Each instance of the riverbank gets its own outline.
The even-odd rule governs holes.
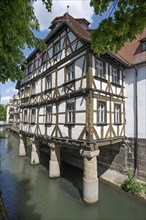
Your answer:
[[[0,194],[0,220],[8,220],[8,219],[5,207],[1,196]]]
[[[128,179],[127,178],[127,176],[116,171],[112,170],[107,170],[107,171],[103,173],[100,177],[101,180],[105,182],[106,182],[112,186],[118,187],[118,188],[120,187],[121,188],[122,183],[123,185],[124,180]],[[141,199],[146,201],[146,194],[144,192],[143,190],[140,194],[133,194],[135,195],[131,194],[136,197],[141,198]],[[138,182],[143,183],[144,183],[144,182],[137,180]],[[126,192],[130,194],[132,193]]]

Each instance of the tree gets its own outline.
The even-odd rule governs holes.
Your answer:
[[[42,41],[35,37],[33,30],[39,30],[39,24],[37,19],[34,13],[33,2],[37,0],[0,0],[0,82],[4,82],[3,83],[9,79],[13,81],[18,80],[23,76],[23,72],[20,69],[20,65],[24,62],[25,58],[22,51],[25,47],[26,43],[29,48],[36,47],[42,47]],[[52,0],[42,0],[49,12],[51,10]]]
[[[144,29],[146,26],[146,1],[144,0],[91,0],[90,5],[94,7],[95,13],[98,15],[102,15],[102,13],[110,9],[110,13],[108,18],[101,21],[98,28],[92,33],[91,48],[98,54],[102,54],[106,52],[106,51],[110,51],[117,52],[123,45],[124,47],[124,43],[128,41],[132,41],[138,33],[142,33]]]
[[[6,106],[2,104],[0,104],[0,121],[5,121],[6,119]]]

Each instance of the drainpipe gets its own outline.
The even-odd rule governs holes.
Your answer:
[[[137,97],[138,99],[137,94],[137,77],[138,71],[136,66],[134,67],[135,71],[135,82],[134,87],[135,103],[134,108],[135,106],[134,122],[135,126],[134,127],[134,175],[138,175],[138,169],[137,171],[138,166],[137,168],[138,163],[137,158],[138,160],[137,156],[138,150],[138,108]]]

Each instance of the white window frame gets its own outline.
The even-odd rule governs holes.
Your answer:
[[[117,69],[113,67],[112,68],[112,82],[118,84],[119,83],[119,79],[118,75],[119,73],[118,69]]]
[[[71,124],[75,123],[75,103],[74,102],[72,103],[67,103],[67,123]]]
[[[105,70],[104,66],[104,62],[97,59],[96,60],[96,76],[100,78],[105,78],[105,75],[104,70]]]
[[[52,123],[52,106],[47,106],[46,111],[46,123]]]
[[[97,114],[98,112],[97,119],[97,123],[102,124],[106,123],[106,103],[101,101],[99,102],[98,103],[98,109]]]
[[[24,122],[27,122],[28,120],[28,113],[27,109],[24,109]]]
[[[120,124],[121,122],[121,105],[119,104],[115,104],[114,107],[114,123],[116,124]]]
[[[32,95],[36,94],[36,83],[33,83],[32,86]]]
[[[67,75],[66,74],[67,82],[71,81],[75,79],[75,70],[74,63],[71,64],[66,67],[66,73]]]
[[[53,50],[54,55],[58,54],[60,51],[60,41],[58,41],[54,43]]]
[[[52,87],[52,77],[53,76],[49,75],[46,77],[47,85],[47,89],[51,89]]]
[[[36,121],[36,109],[31,109],[31,123],[35,123]]]

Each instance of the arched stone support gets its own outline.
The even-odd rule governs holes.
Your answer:
[[[20,136],[19,150],[19,156],[26,156],[26,136],[25,135],[21,135],[20,133],[19,138]]]
[[[84,169],[83,186],[83,199],[85,202],[90,204],[95,203],[98,201],[99,197],[98,184],[97,167],[97,157],[99,154],[99,150],[91,151],[87,151],[81,150],[80,153],[84,158],[83,157],[84,163]]]
[[[56,178],[60,176],[60,148],[54,144],[52,142],[50,145],[49,143],[50,149],[50,154],[49,169],[49,177],[52,178]]]
[[[31,159],[31,165],[35,165],[40,163],[39,156],[39,140],[36,138],[32,138],[32,144]]]

